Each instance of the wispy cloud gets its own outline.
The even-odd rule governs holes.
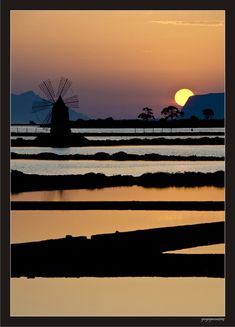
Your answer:
[[[190,26],[223,26],[225,22],[221,21],[187,21],[183,21],[177,20],[179,21],[173,20],[153,20],[149,22],[152,23],[167,25]]]

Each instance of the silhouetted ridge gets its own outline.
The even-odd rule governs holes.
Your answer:
[[[190,118],[191,116],[195,116],[201,119],[205,119],[205,117],[203,114],[203,110],[207,108],[208,108],[212,109],[214,113],[213,118],[216,119],[224,119],[224,93],[210,93],[208,94],[196,95],[189,97],[189,98],[184,106],[183,105],[182,111],[184,114],[183,118]]]

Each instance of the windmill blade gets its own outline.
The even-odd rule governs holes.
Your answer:
[[[76,95],[63,99],[64,103],[66,103],[72,101],[78,101],[78,99]]]
[[[34,112],[46,109],[49,109],[53,104],[54,103],[47,100],[42,99],[42,101],[34,101],[32,105],[32,111]]]
[[[36,112],[44,110],[47,110],[51,108],[52,104],[50,103],[46,104],[42,102],[38,102],[38,103],[33,104],[32,108],[32,112]]]
[[[57,97],[61,96],[61,97],[65,95],[69,89],[72,83],[68,78],[61,77],[57,93]]]
[[[63,90],[62,88],[61,96],[64,96],[68,91],[72,84],[72,82],[71,81],[67,79],[66,84],[65,83]]]
[[[41,104],[41,106],[48,105],[49,106],[54,104],[54,103],[50,101],[45,99],[40,99],[42,100],[37,100],[33,102],[33,106],[36,105],[40,106]]]
[[[49,78],[46,82],[45,80],[46,86],[47,84],[48,90],[49,90],[52,97],[54,101],[52,102],[55,102],[55,93],[52,83],[50,79]]]
[[[73,108],[79,108],[78,103],[79,102],[73,102],[65,104],[68,106],[66,107]]]
[[[51,121],[52,114],[51,111],[48,113],[47,114],[43,121],[43,124],[49,124]]]
[[[58,88],[56,95],[57,99],[58,98],[61,92],[66,79],[63,77],[61,77]]]
[[[50,107],[46,106],[48,107],[43,107],[33,108],[33,113],[35,113],[41,111],[50,109]]]
[[[53,101],[51,102],[55,103],[55,100],[51,92],[50,88],[50,84],[51,82],[48,83],[48,79],[47,81],[43,81],[39,86],[43,93],[46,95],[47,99],[48,100]]]
[[[77,97],[78,96],[71,96],[71,97],[64,99],[64,103],[67,104],[65,105],[71,108],[78,108],[78,105],[79,101]]]

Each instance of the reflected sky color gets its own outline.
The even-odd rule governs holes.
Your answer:
[[[108,146],[102,147],[98,146],[94,147],[77,147],[61,148],[39,147],[11,147],[11,151],[16,153],[35,154],[46,152],[66,155],[71,154],[94,154],[99,152],[103,152],[111,154],[116,153],[121,151],[125,152],[129,154],[138,154],[140,155],[152,153],[156,153],[162,155],[169,155],[188,156],[192,155],[201,156],[224,156],[225,150],[225,145],[161,145],[157,145],[153,146],[149,145],[145,146]]]
[[[39,160],[17,159],[11,161],[11,169],[20,171],[27,174],[48,175],[69,175],[86,174],[91,172],[103,174],[107,176],[120,175],[140,176],[146,173],[152,173],[163,172],[170,173],[199,172],[203,172],[203,173],[219,171],[224,171],[225,167],[225,163],[222,161],[109,161],[83,160],[79,161],[71,160]]]
[[[19,93],[29,90],[38,91],[38,84],[43,80],[50,78],[55,82],[63,75],[70,78],[73,82],[74,93],[78,94],[80,101],[79,111],[91,117],[137,118],[142,108],[148,106],[154,108],[154,113],[157,117],[162,108],[169,105],[175,105],[174,96],[176,91],[182,88],[189,88],[196,94],[224,92],[224,11],[213,10],[139,11],[81,10],[83,11],[11,10],[11,82],[12,92]]]
[[[15,278],[11,280],[11,315],[14,316],[124,316],[201,316],[208,317],[223,316],[225,313],[225,284],[224,279],[202,278],[143,278],[68,278],[64,279],[58,278],[53,278],[49,279],[43,278],[30,279],[22,278]]]
[[[14,201],[133,201],[205,201],[223,201],[225,196],[224,192],[224,188],[208,187],[195,187],[191,188],[183,187],[150,188],[146,188],[139,186],[132,186],[130,187],[110,187],[101,189],[89,190],[84,189],[78,190],[67,190],[47,191],[25,192],[11,195],[11,200]]]
[[[134,210],[124,211],[113,210],[75,211],[52,211],[11,211],[11,243],[18,243],[65,237],[66,235],[81,236],[85,236],[89,237],[96,234],[119,232],[162,227],[213,222],[224,221],[224,212],[218,211],[138,211]]]
[[[224,254],[225,252],[225,244],[213,244],[215,245],[201,246],[190,248],[177,250],[171,251],[167,251],[164,253],[168,253],[189,254],[205,254],[209,253],[218,254]]]
[[[213,132],[217,133],[218,132],[224,133],[226,128],[222,127],[212,127],[208,128],[204,127],[202,128],[198,128],[143,128],[89,128],[73,128],[70,130],[74,133],[105,133],[103,132],[110,133],[149,133],[156,132],[163,133],[182,132],[186,132],[190,134],[192,132],[205,132],[213,134]],[[48,133],[50,132],[50,128],[44,127],[39,127],[39,125],[35,126],[23,125],[11,125],[11,129],[10,127],[11,132],[20,133],[25,133],[29,132],[34,133],[39,133],[45,132],[43,133]]]

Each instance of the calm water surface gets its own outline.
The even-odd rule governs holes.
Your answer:
[[[126,187],[109,187],[100,189],[90,190],[86,189],[70,190],[42,191],[28,192],[23,192],[11,195],[11,200],[14,201],[224,201],[224,188],[210,187],[194,187],[192,188],[186,187],[146,188],[139,186],[128,186]]]
[[[111,154],[123,151],[129,154],[139,154],[139,155],[155,153],[155,154],[166,155],[191,156],[191,155],[202,156],[216,156],[220,157],[224,156],[225,152],[225,145],[161,145],[145,145],[143,146],[116,146],[94,147],[77,147],[61,148],[39,147],[11,147],[11,151],[16,153],[27,154],[38,154],[44,152],[54,153],[63,155],[76,154],[89,154],[91,155],[99,152],[103,152]]]
[[[143,278],[61,278],[11,279],[11,301],[10,308],[12,316],[206,316],[223,316],[225,312],[225,288],[224,279],[202,278]],[[11,211],[11,242],[15,243],[63,237],[68,234],[75,236],[84,235],[88,237],[94,234],[143,229],[220,221],[224,220],[224,212],[170,211],[100,211]],[[135,188],[113,188],[93,191],[86,190],[45,192],[29,192],[30,199],[58,201],[63,200],[78,200],[127,199],[165,199],[169,196],[171,200],[182,198],[183,200],[198,199],[224,199],[223,189],[209,188],[200,188],[196,191],[182,188],[167,188],[162,190]],[[140,154],[151,153],[174,155],[191,155],[224,156],[224,146],[145,146],[141,147],[68,148],[64,149],[38,148],[19,148],[11,149],[19,153],[29,153],[52,152],[60,154],[72,154],[76,153],[93,154],[99,152],[115,153],[121,151]],[[76,166],[70,166],[71,161],[58,166],[56,162],[50,163],[46,161],[49,170],[65,171],[69,169],[81,172],[82,169],[99,169],[100,161],[88,167]],[[11,169],[15,164],[32,172],[35,168],[43,172],[44,167],[35,167],[31,160],[13,160]],[[224,253],[220,245],[190,249],[191,253]],[[118,168],[114,166],[110,167],[105,163],[106,173],[110,169],[115,175]],[[92,130],[86,132],[118,132],[118,130]],[[211,129],[207,131],[224,131],[224,129]],[[22,193],[22,197],[14,200],[22,200],[26,194]],[[190,129],[179,129],[184,132]],[[121,128],[120,132],[128,132]],[[154,162],[154,170],[158,166]],[[204,161],[202,166],[208,165]],[[162,168],[166,164],[161,162]],[[120,171],[126,170],[123,166]],[[129,129],[131,134],[134,129]],[[138,165],[133,168],[138,170]],[[180,167],[181,162],[176,165]]]
[[[216,279],[210,278],[161,278],[155,277],[127,278],[123,277],[121,278],[39,278],[34,279],[16,278],[11,278],[11,302],[10,306],[11,316],[199,316],[208,317],[223,316],[225,313],[225,281],[221,278]]]
[[[194,135],[190,136],[191,135],[183,136],[170,136],[166,135],[168,136],[87,136],[85,137],[89,140],[102,140],[100,141],[107,140],[115,140],[113,141],[120,140],[129,140],[134,138],[143,140],[144,139],[148,139],[148,140],[164,138],[165,139],[186,139],[190,137],[190,138],[195,139],[199,139],[203,137],[201,136]],[[205,137],[207,137],[211,139],[217,138],[224,139],[224,137],[220,136],[213,136],[209,135]]]
[[[176,136],[86,136],[87,139],[90,140],[102,140],[100,141],[107,140],[115,140],[113,141],[122,140],[129,140],[134,138],[143,140],[144,139],[149,139],[149,140],[162,138],[167,139],[175,139],[177,137]],[[185,139],[191,137],[189,138],[195,139],[199,139],[203,137],[201,136],[197,136],[193,135],[191,136],[177,136],[178,139]],[[22,138],[28,140],[32,140],[36,138],[37,137],[29,136],[20,136],[20,138]],[[215,136],[207,135],[206,137],[213,139],[217,137],[221,139],[224,139],[224,137],[219,136]],[[19,136],[11,136],[11,139],[14,140],[18,138],[19,138]]]
[[[108,161],[84,160],[80,161],[68,160],[64,161],[60,160],[24,160],[19,159],[11,161],[11,169],[20,171],[28,174],[51,175],[60,175],[83,174],[91,172],[105,174],[106,176],[121,175],[126,175],[139,176],[145,173],[149,173],[166,172],[170,173],[183,172],[213,172],[225,169],[225,163],[222,161],[156,161]]]
[[[153,128],[144,128],[146,129],[140,128],[73,128],[71,129],[73,133],[108,133],[137,133],[135,132],[142,133],[163,132],[167,133],[176,132],[209,132],[213,133],[220,132],[224,132],[226,128],[171,128]],[[32,133],[39,132],[43,132],[48,133],[50,130],[50,128],[44,128],[37,126],[30,126],[24,125],[26,126],[22,126],[18,125],[20,126],[11,126],[11,132],[23,132],[21,133],[28,132]]]
[[[55,210],[51,211],[44,210],[26,211],[11,211],[11,243],[16,243],[45,240],[47,239],[62,238],[67,235],[80,236],[89,236],[97,234],[120,232],[154,228],[214,222],[224,221],[224,211],[160,211],[116,210],[91,210],[84,211],[80,210],[72,211]]]

